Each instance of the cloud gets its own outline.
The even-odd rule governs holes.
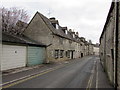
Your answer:
[[[112,0],[111,1],[105,0],[33,0],[2,0],[2,4],[0,4],[1,6],[10,7],[14,6],[15,7],[21,7],[26,9],[31,16],[31,19],[37,10],[38,11],[49,18],[50,17],[56,17],[56,19],[58,19],[61,26],[68,26],[68,28],[74,29],[74,30],[79,32],[80,34],[80,36],[84,36],[87,40],[90,39],[94,42],[94,43],[99,42],[99,38],[103,29],[103,28],[111,3]],[[51,12],[49,15],[48,12]]]

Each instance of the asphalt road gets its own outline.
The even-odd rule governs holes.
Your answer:
[[[18,80],[14,82],[12,82],[3,86],[3,88],[87,88],[85,89],[94,88],[112,88],[112,86],[110,86],[105,74],[102,69],[99,59],[99,57],[94,56],[91,56],[81,59],[74,60],[74,61],[67,64],[60,65],[56,67],[53,67],[43,72],[38,73],[34,75],[32,75],[28,77]],[[7,81],[8,82],[5,76],[3,81]],[[16,77],[18,77],[17,75],[16,73]],[[24,77],[26,76],[24,75],[23,75]]]

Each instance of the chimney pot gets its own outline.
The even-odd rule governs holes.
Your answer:
[[[69,29],[69,32],[72,32],[72,29]]]
[[[51,17],[50,20],[55,20],[55,17]]]

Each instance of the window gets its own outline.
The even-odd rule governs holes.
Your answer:
[[[69,59],[70,57],[70,51],[68,49],[67,56]]]
[[[103,55],[103,53],[101,52],[102,57]]]
[[[60,58],[64,58],[63,57],[64,50],[60,50]]]
[[[66,56],[67,58],[67,54],[68,54],[66,50]]]
[[[56,28],[56,24],[54,23],[52,23],[53,27]]]
[[[65,30],[65,34],[68,34],[68,32],[69,31]]]
[[[56,60],[59,56],[59,50],[55,50],[55,58]]]
[[[75,35],[73,33],[73,38],[75,38]]]
[[[56,25],[56,29],[59,29],[59,27],[57,23]]]
[[[52,23],[52,24],[55,29],[59,29],[59,25],[55,23]]]
[[[63,38],[60,37],[59,40],[60,44],[63,44]]]

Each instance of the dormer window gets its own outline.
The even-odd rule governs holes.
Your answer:
[[[68,34],[68,32],[69,31],[65,30],[65,34]]]
[[[73,38],[75,38],[75,34],[73,34]]]
[[[59,27],[57,23],[56,25],[56,29],[59,29]]]
[[[59,24],[58,20],[56,20],[53,16],[51,19],[50,17],[50,21],[53,26],[55,29],[59,29]]]
[[[52,23],[53,27],[56,28],[56,24],[54,23]]]
[[[59,29],[59,25],[55,23],[52,23],[52,24],[55,29]]]

